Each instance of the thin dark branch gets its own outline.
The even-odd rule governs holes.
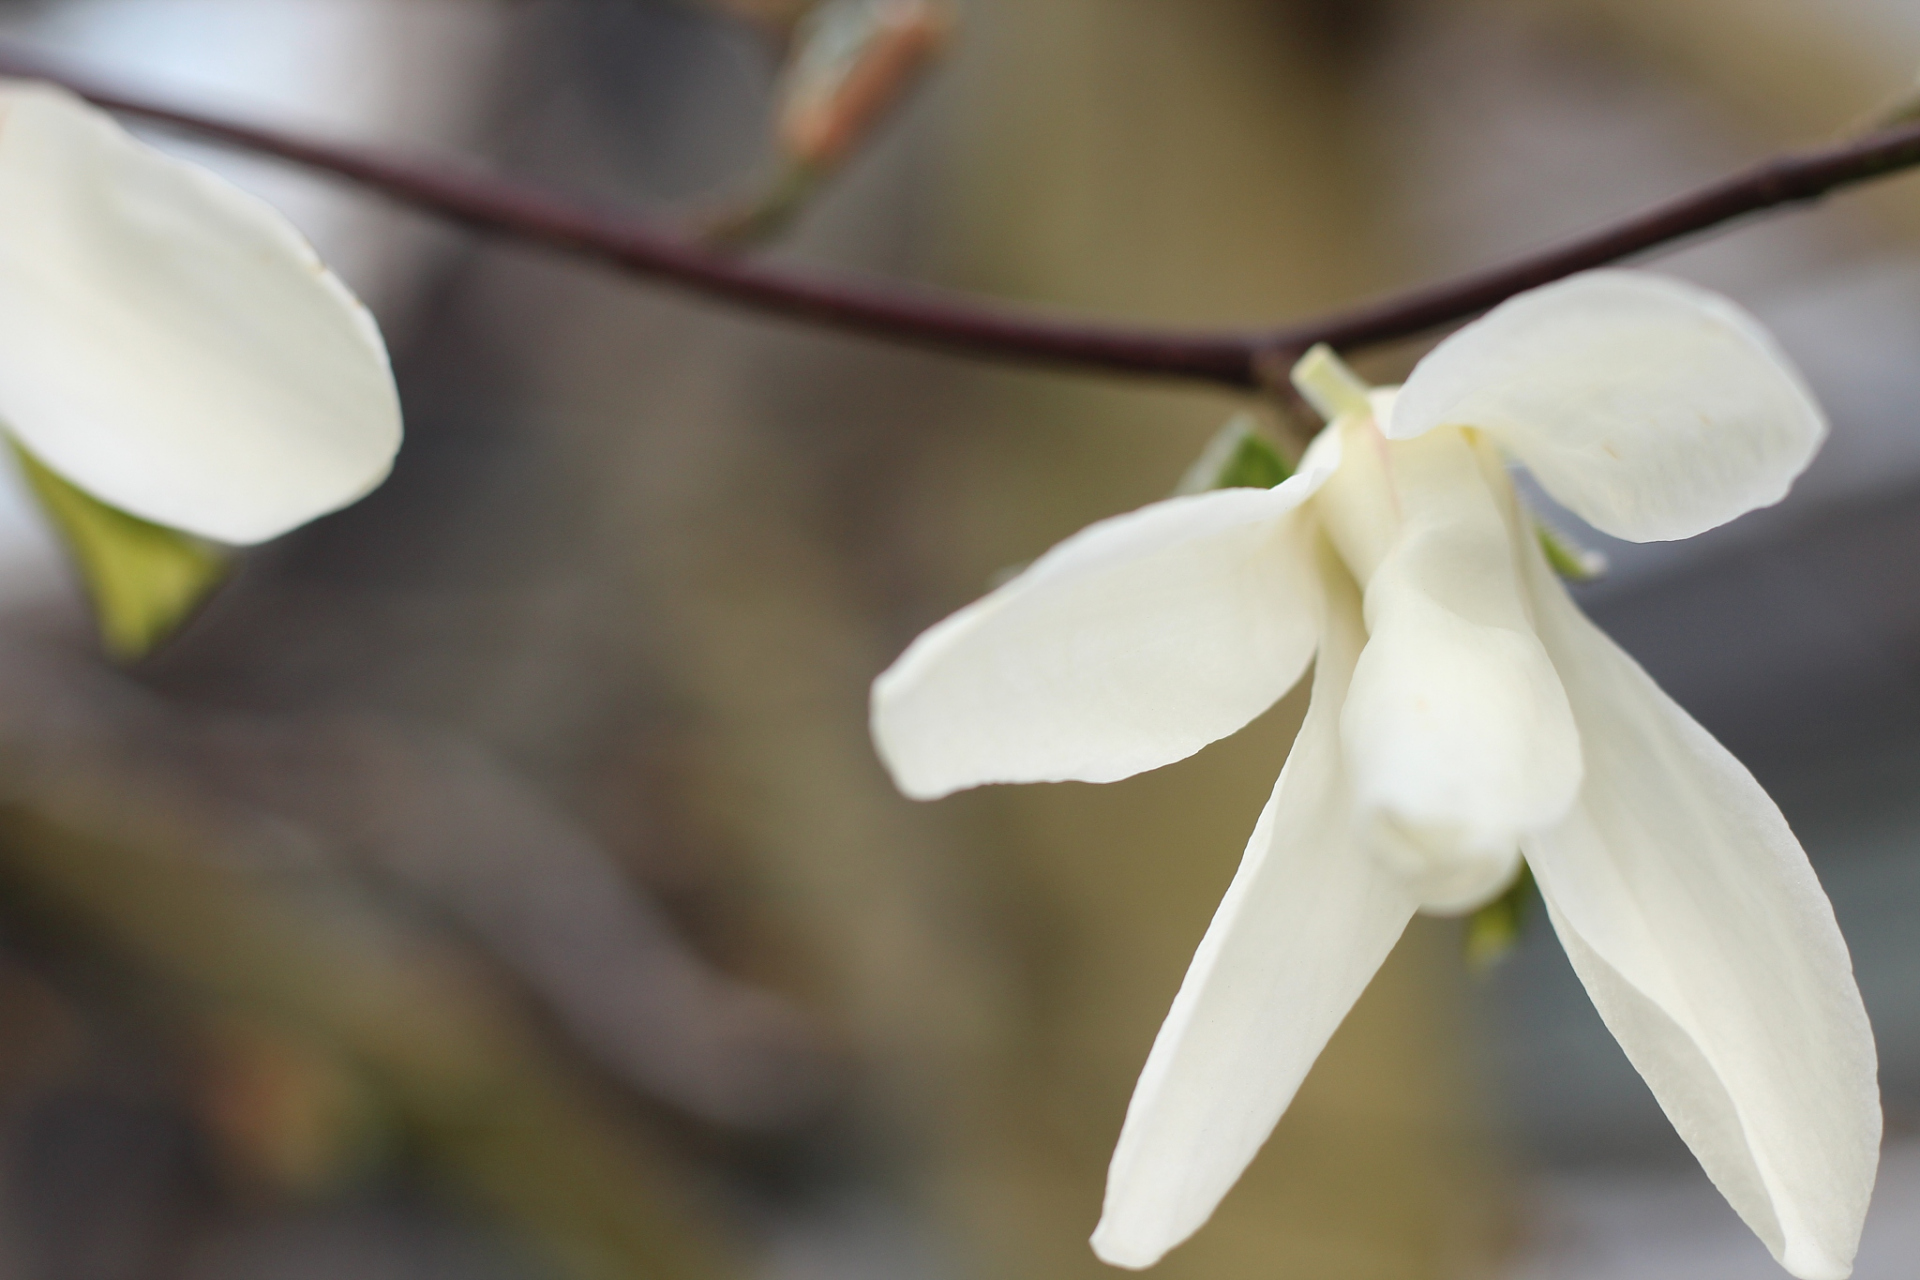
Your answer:
[[[1576,272],[1646,253],[1749,215],[1817,199],[1829,193],[1920,165],[1920,124],[1905,125],[1827,147],[1785,154],[1554,247],[1484,270],[1273,329],[1205,332],[1087,323],[907,286],[877,284],[747,262],[705,249],[680,236],[506,181],[172,107],[66,71],[30,52],[0,44],[0,74],[58,82],[110,110],[220,143],[349,179],[395,200],[476,229],[561,250],[741,305],[798,320],[980,357],[1111,373],[1190,380],[1243,388],[1266,386],[1293,355],[1320,341],[1348,350],[1416,335],[1470,317],[1515,294]]]
[[[1784,154],[1755,164],[1698,189],[1549,248],[1502,264],[1269,332],[1260,340],[1271,350],[1303,350],[1319,341],[1345,350],[1407,337],[1473,316],[1518,293],[1564,277],[1666,247],[1746,217],[1814,201],[1834,192],[1920,166],[1920,123],[1887,130],[1831,146]]]

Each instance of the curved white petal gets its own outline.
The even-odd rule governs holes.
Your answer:
[[[1598,529],[1640,542],[1689,537],[1782,498],[1825,438],[1825,418],[1795,370],[1758,322],[1727,299],[1689,284],[1647,274],[1605,270],[1584,274],[1517,296],[1445,340],[1418,364],[1405,385],[1387,430],[1393,438],[1410,438],[1442,425],[1473,426],[1485,431],[1526,465],[1553,496]]]
[[[1276,788],[1252,835],[1243,861],[1195,957],[1140,1076],[1110,1168],[1104,1211],[1091,1243],[1103,1261],[1132,1268],[1147,1267],[1201,1226],[1253,1157],[1294,1096],[1311,1065],[1399,937],[1416,906],[1401,884],[1353,844],[1337,729],[1340,705],[1362,636],[1355,590],[1336,567],[1329,582],[1328,628],[1316,667],[1311,706]]]
[[[1441,911],[1467,909],[1502,891],[1517,869],[1520,835],[1556,822],[1573,802],[1581,776],[1581,745],[1558,675],[1531,627],[1511,536],[1494,485],[1511,489],[1504,471],[1486,470],[1465,434],[1450,428],[1386,445],[1385,465],[1396,513],[1393,533],[1365,584],[1367,639],[1340,722],[1356,803],[1375,818],[1374,852],[1403,873],[1426,907]],[[1343,471],[1320,503],[1337,529],[1336,489],[1351,478]]]
[[[278,213],[207,173],[133,141],[104,115],[57,88],[8,81],[0,90],[0,419],[46,464],[98,498],[153,521],[234,544],[260,541],[358,498],[385,476],[400,439],[398,404],[381,339],[371,318]]]
[[[1806,1280],[1839,1280],[1849,1274],[1877,1165],[1881,1127],[1873,1038],[1831,908],[1786,821],[1749,773],[1580,613],[1536,553],[1530,571],[1540,632],[1561,671],[1585,739],[1588,780],[1568,821],[1528,843],[1526,852],[1569,956],[1605,1020],[1715,1184],[1788,1270]]]
[[[1298,509],[1338,463],[1337,440],[1325,434],[1296,475],[1273,489],[1230,489],[1171,499],[1090,526],[1049,551],[1018,577],[922,634],[874,684],[871,719],[876,746],[903,793],[923,800],[988,782],[1111,781],[1181,759],[1243,726],[1294,685],[1313,654],[1320,602]]]

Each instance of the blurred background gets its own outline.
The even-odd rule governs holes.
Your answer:
[[[102,659],[66,566],[12,486],[0,517],[0,1279],[1061,1280],[1107,1275],[1085,1247],[1130,1086],[1305,710],[1300,696],[1193,760],[1117,786],[996,789],[918,807],[892,793],[865,738],[865,686],[913,635],[1083,523],[1162,496],[1239,400],[1217,393],[998,369],[760,321],[526,249],[478,240],[301,174],[164,140],[280,204],[380,314],[396,358],[410,435],[393,481],[362,504],[254,554],[179,639],[128,670]],[[1195,324],[1277,320],[1508,255],[1622,213],[1785,145],[1826,140],[1909,89],[1920,63],[1920,9],[1881,0],[967,0],[942,57],[763,253],[1099,314]],[[1835,437],[1788,502],[1687,544],[1618,547],[1588,606],[1780,799],[1831,891],[1881,1043],[1889,1147],[1858,1276],[1906,1280],[1920,1251],[1920,307],[1920,179],[1907,178],[1689,248],[1661,265],[1730,293],[1772,325],[1833,413]],[[1515,953],[1484,978],[1467,973],[1458,921],[1417,921],[1216,1220],[1159,1268],[1165,1278],[1744,1280],[1781,1274],[1690,1160],[1536,918]],[[179,102],[470,163],[687,226],[730,225],[786,172],[772,119],[796,4],[777,0],[18,0],[0,6],[0,33]],[[1421,354],[1412,343],[1363,362],[1383,382]]]

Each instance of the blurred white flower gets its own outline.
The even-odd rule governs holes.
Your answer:
[[[1527,465],[1549,493],[1599,529],[1633,541],[1685,538],[1781,498],[1825,436],[1821,412],[1757,322],[1717,295],[1653,276],[1607,271],[1576,277],[1518,297],[1438,345],[1398,392],[1369,392],[1323,352],[1302,362],[1295,379],[1332,421],[1285,483],[1174,498],[1084,529],[995,592],[928,631],[874,684],[873,729],[881,754],[904,792],[925,799],[986,782],[1118,779],[1183,758],[1250,721],[1292,686],[1317,654],[1310,709],[1271,799],[1145,1065],[1113,1158],[1095,1251],[1115,1265],[1147,1267],[1202,1224],[1276,1124],[1313,1061],[1416,911],[1461,912],[1492,899],[1514,880],[1524,855],[1570,958],[1608,1024],[1716,1185],[1789,1271],[1808,1280],[1848,1276],[1877,1165],[1881,1122],[1872,1036],[1829,905],[1785,820],[1750,775],[1581,614],[1547,565],[1503,464],[1506,454]]]
[[[260,542],[361,497],[386,475],[400,440],[400,412],[384,346],[374,320],[273,209],[212,175],[135,141],[103,114],[62,90],[34,83],[0,81],[0,425],[47,468],[96,499],[159,525],[234,545]]]

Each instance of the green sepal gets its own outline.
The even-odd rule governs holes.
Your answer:
[[[173,633],[226,575],[231,557],[225,551],[186,533],[141,519],[106,503],[71,484],[15,442],[14,449],[24,477],[64,543],[85,585],[105,648],[118,660],[140,658]]]
[[[1175,492],[1184,495],[1237,487],[1272,488],[1291,476],[1292,468],[1276,447],[1258,431],[1253,415],[1242,413],[1231,418],[1212,439],[1183,477]]]
[[[1478,973],[1484,973],[1508,955],[1520,940],[1537,889],[1530,868],[1523,862],[1516,880],[1501,896],[1468,917],[1464,938],[1464,952],[1469,968]]]
[[[1535,524],[1537,538],[1550,567],[1562,578],[1577,583],[1591,582],[1603,576],[1607,568],[1607,558],[1600,553],[1580,546],[1557,529],[1536,517]]]

